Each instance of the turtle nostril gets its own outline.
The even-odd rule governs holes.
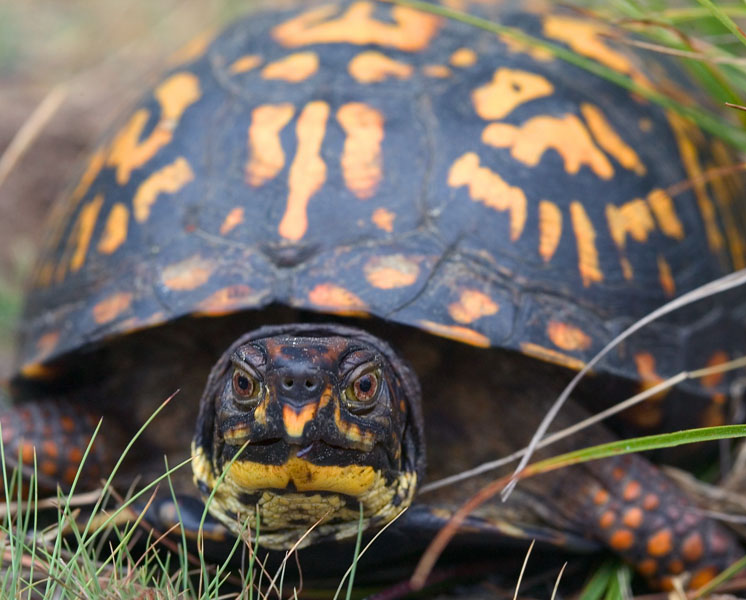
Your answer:
[[[315,389],[316,385],[317,384],[313,381],[309,379],[308,378],[305,382],[305,386],[308,390],[312,390]]]
[[[294,383],[293,379],[291,378],[285,378],[283,381],[283,386],[287,389],[289,389],[293,387]]]

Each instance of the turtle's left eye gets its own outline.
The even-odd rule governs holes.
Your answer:
[[[380,385],[380,370],[376,369],[374,370],[366,371],[355,377],[345,391],[346,397],[351,408],[366,408],[374,402],[377,396]]]
[[[260,385],[252,376],[242,369],[236,369],[233,374],[232,378],[232,382],[235,399],[239,404],[243,404],[247,402],[253,402],[258,396],[260,389]]]

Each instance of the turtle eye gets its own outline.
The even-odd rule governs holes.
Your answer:
[[[239,403],[243,403],[245,401],[255,399],[258,395],[260,386],[256,380],[244,370],[236,369],[233,374],[232,379],[233,389],[236,399]]]
[[[346,389],[346,396],[348,401],[354,406],[358,406],[362,404],[366,406],[370,405],[376,398],[379,387],[380,375],[380,370],[374,370],[365,372],[356,377]]]

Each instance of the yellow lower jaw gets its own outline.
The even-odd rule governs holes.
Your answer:
[[[291,482],[298,492],[313,491],[326,491],[356,497],[370,489],[376,479],[376,471],[370,466],[321,466],[293,456],[283,465],[268,465],[247,461],[237,461],[230,467],[229,478],[245,490],[276,489],[286,489]]]

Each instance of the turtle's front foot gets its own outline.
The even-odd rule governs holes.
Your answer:
[[[77,490],[93,489],[98,485],[102,475],[106,475],[113,464],[110,439],[105,439],[101,431],[91,443],[100,417],[82,407],[63,401],[33,401],[10,407],[0,412],[0,423],[5,463],[9,471],[20,467],[26,482],[35,474],[39,494],[54,493],[58,485],[65,491],[70,490],[75,481]],[[90,444],[88,455],[83,459]]]

